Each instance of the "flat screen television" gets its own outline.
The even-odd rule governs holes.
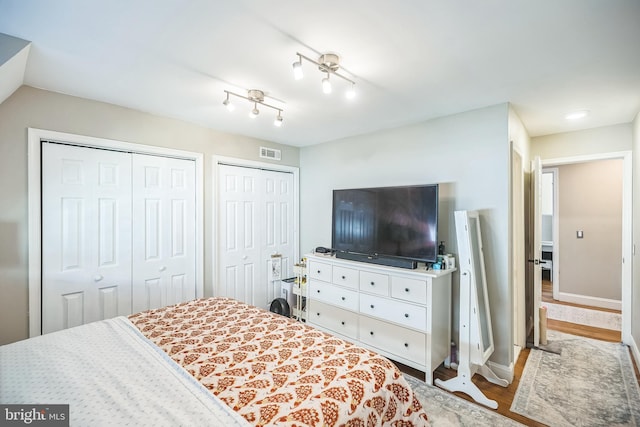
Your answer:
[[[333,191],[332,230],[332,249],[339,253],[363,254],[370,257],[383,257],[404,259],[413,261],[432,262],[437,261],[438,241],[438,184],[409,186],[351,189],[339,189]]]

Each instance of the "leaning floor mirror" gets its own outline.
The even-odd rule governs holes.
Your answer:
[[[488,399],[484,394],[471,380],[475,372],[483,376],[489,381],[504,387],[508,386],[508,381],[500,378],[485,364],[494,350],[494,346],[486,278],[480,221],[480,217],[477,211],[455,211],[455,218],[460,274],[459,327],[459,339],[458,372],[456,377],[446,381],[436,380],[437,385],[451,392],[458,391],[468,394],[477,402],[494,409],[498,406],[496,401]]]

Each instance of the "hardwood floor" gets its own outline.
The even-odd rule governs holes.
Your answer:
[[[515,365],[514,380],[508,387],[502,387],[489,382],[479,375],[473,376],[473,381],[488,398],[498,402],[498,407],[497,412],[505,416],[528,426],[542,426],[546,425],[509,411],[519,384],[519,383],[530,349],[527,348],[522,350]],[[548,328],[562,332],[588,337],[605,341],[616,342],[621,342],[620,332],[551,320],[548,323]],[[434,372],[434,378],[446,380],[456,376],[456,370],[448,369],[442,365]],[[456,392],[454,394],[473,403],[473,399],[464,393]],[[640,373],[634,360],[634,365],[637,379],[640,384]],[[404,367],[400,367],[405,373],[412,374],[411,370]]]

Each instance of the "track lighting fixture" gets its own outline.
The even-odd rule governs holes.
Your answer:
[[[277,111],[277,115],[273,125],[280,127],[283,121],[282,114],[283,110],[277,107],[271,105],[264,102],[265,96],[264,92],[256,89],[247,90],[247,96],[245,96],[225,90],[226,98],[223,103],[228,110],[232,112],[235,107],[229,97],[232,95],[236,97],[241,98],[253,103],[253,107],[249,112],[249,117],[254,118],[260,114],[260,110],[258,109],[258,105],[273,109]]]
[[[321,72],[326,73],[326,77],[322,79],[322,89],[324,93],[328,94],[332,92],[332,85],[330,80],[330,76],[335,75],[351,84],[346,93],[347,100],[355,98],[355,82],[338,72],[340,68],[339,64],[340,58],[337,54],[331,53],[322,54],[317,61],[307,57],[299,53],[296,53],[299,60],[293,63],[294,79],[299,80],[303,78],[302,64],[302,58],[316,65]]]

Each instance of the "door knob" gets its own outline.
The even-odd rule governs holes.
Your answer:
[[[166,270],[166,266],[161,266],[159,269],[160,272],[162,272]]]
[[[94,281],[97,282],[101,281],[104,277],[102,275],[98,274],[97,273],[94,277]]]

